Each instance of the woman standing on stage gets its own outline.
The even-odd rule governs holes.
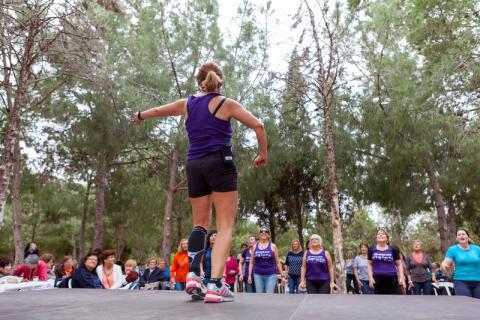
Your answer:
[[[405,282],[403,266],[400,257],[399,251],[392,246],[389,245],[389,237],[386,231],[382,229],[377,230],[376,245],[370,247],[368,254],[368,261],[369,283],[370,288],[374,289],[374,294],[400,294],[400,285],[405,286]]]
[[[224,74],[221,68],[213,62],[202,64],[197,74],[196,79],[201,92],[169,104],[142,112],[138,112],[133,119],[134,124],[152,117],[178,116],[186,116],[185,124],[189,140],[189,149],[187,157],[187,175],[189,196],[193,214],[193,229],[188,240],[188,252],[190,260],[190,272],[187,277],[186,292],[196,299],[205,295],[205,302],[212,302],[233,301],[233,295],[225,284],[221,281],[223,273],[225,262],[230,250],[233,230],[238,203],[237,172],[230,145],[230,140],[233,133],[230,119],[235,119],[254,130],[258,142],[259,152],[253,163],[253,168],[259,168],[267,165],[267,141],[266,134],[263,124],[236,101],[222,96],[221,89],[224,82]],[[206,248],[207,232],[211,224],[211,205],[215,205],[217,233],[216,243],[212,255],[212,277],[205,291],[200,275],[200,260]]]
[[[457,243],[448,249],[444,260],[442,263],[442,269],[447,270],[454,266],[454,282],[455,294],[461,296],[468,296],[480,299],[480,247],[469,242],[469,235],[467,231],[463,229],[458,229],[456,238]]]
[[[301,271],[303,256],[304,252],[303,251],[299,240],[296,239],[291,242],[291,250],[287,254],[285,262],[286,270],[287,275],[288,273],[288,285],[290,294],[298,294],[298,288],[300,283],[301,277]]]
[[[321,236],[314,234],[310,238],[310,243],[309,241],[310,248],[305,252],[302,263],[301,276],[301,281],[300,286],[307,289],[307,293],[312,294],[329,294],[336,288],[333,264],[331,256],[329,252],[323,249]]]

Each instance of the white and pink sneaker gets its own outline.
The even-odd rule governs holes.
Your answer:
[[[206,290],[204,285],[200,276],[197,276],[194,272],[190,272],[187,274],[186,285],[186,292],[190,295],[192,299],[199,300],[204,299]]]
[[[232,292],[230,290],[228,285],[222,282],[222,286],[223,287],[219,288],[213,283],[209,283],[207,286],[206,294],[204,300],[205,303],[212,303],[229,302],[234,300],[234,296]]]

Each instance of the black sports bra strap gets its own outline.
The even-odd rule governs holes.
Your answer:
[[[213,116],[217,115],[216,114],[222,106],[224,102],[225,102],[227,98],[225,96],[221,101],[216,108],[213,113]]]

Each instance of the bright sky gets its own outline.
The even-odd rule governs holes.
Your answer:
[[[298,32],[290,28],[293,22],[292,16],[297,12],[300,0],[271,0],[271,7],[273,10],[273,14],[268,22],[270,47],[269,51],[270,65],[275,67],[275,71],[284,71],[287,67],[287,59],[298,40]],[[236,32],[233,30],[229,30],[228,26],[233,24],[231,22],[234,18],[238,8],[242,4],[243,0],[219,0],[220,16],[219,20],[220,26],[227,26],[227,31]],[[263,6],[268,2],[265,0],[258,0],[253,2],[258,6]],[[262,19],[259,23],[263,23],[263,16]]]

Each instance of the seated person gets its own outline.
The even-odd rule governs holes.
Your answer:
[[[150,258],[148,262],[148,267],[143,273],[143,275],[140,281],[142,287],[146,284],[157,282],[160,282],[164,280],[164,272],[157,267],[157,259],[155,258]]]
[[[160,279],[160,289],[163,290],[170,290],[170,270],[167,266],[167,263],[165,259],[161,258],[158,261],[158,266],[159,268],[162,272]]]
[[[71,277],[73,274],[75,270],[73,267],[73,258],[71,255],[67,255],[63,257],[63,263],[56,266],[55,271],[55,275],[57,279],[63,279],[67,277]]]
[[[103,251],[101,258],[104,264],[98,265],[96,270],[97,274],[101,281],[104,288],[109,289],[118,289],[122,287],[122,284],[125,278],[124,278],[121,266],[115,264],[116,260],[116,255],[114,251],[108,249]]]
[[[71,284],[73,288],[83,288],[102,289],[103,286],[96,272],[96,268],[98,264],[98,257],[90,252],[81,262],[79,268],[75,270],[73,275]]]
[[[22,276],[25,281],[31,281],[35,278],[41,281],[45,281],[48,280],[47,267],[46,263],[41,260],[39,260],[39,256],[35,254],[30,254],[25,258],[24,263],[19,266],[13,271],[13,275],[18,276]]]
[[[40,260],[44,262],[46,262],[45,263],[47,267],[47,271],[48,279],[55,279],[54,268],[54,257],[52,254],[48,253],[45,253],[41,255]]]
[[[0,278],[6,276],[11,276],[12,274],[12,269],[11,260],[7,258],[0,257]]]
[[[123,285],[122,289],[138,289],[140,284],[139,282],[139,278],[138,273],[134,270],[136,270],[137,264],[135,260],[131,259],[130,259],[125,262],[124,266],[125,272],[125,280],[123,281]]]

